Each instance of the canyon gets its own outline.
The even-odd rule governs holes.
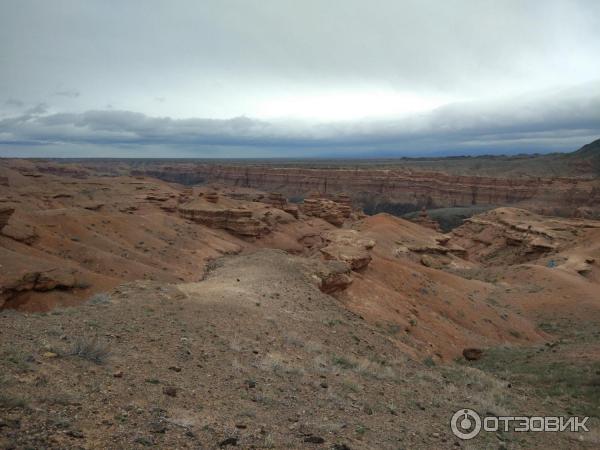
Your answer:
[[[83,178],[91,173],[119,176],[146,176],[189,186],[214,183],[278,193],[293,201],[300,201],[315,193],[325,196],[347,195],[350,200],[369,214],[387,212],[397,215],[418,211],[423,207],[430,209],[467,207],[465,208],[508,206],[522,207],[545,215],[574,216],[600,218],[600,182],[597,176],[600,158],[600,141],[595,141],[574,152],[565,154],[532,156],[429,159],[320,161],[252,160],[215,161],[171,160],[68,160],[34,161],[39,172]]]
[[[327,445],[333,448],[395,448],[400,440],[412,447],[442,447],[455,442],[441,418],[466,405],[497,414],[507,411],[576,411],[598,417],[594,372],[598,367],[600,221],[595,220],[597,179],[590,177],[511,179],[384,168],[302,167],[150,161],[58,161],[0,160],[0,318],[5,392],[0,398],[0,444],[10,447],[72,447],[79,442],[90,448],[160,446],[174,448],[212,447],[277,448]],[[471,214],[450,229],[442,229],[427,206],[481,205],[490,207]],[[364,214],[362,196],[373,201],[403,202],[419,211],[412,221],[386,213]],[[596,435],[578,437],[559,435],[561,444],[593,448]],[[551,396],[556,386],[566,390],[572,379],[582,379],[575,397]],[[526,436],[527,445],[551,446],[550,439]],[[492,433],[478,441],[487,447],[498,443]],[[409,423],[415,433],[399,432],[398,423]],[[299,409],[318,411],[318,419],[297,413]],[[503,372],[512,365],[525,372]]]

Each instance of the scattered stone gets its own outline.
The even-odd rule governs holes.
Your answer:
[[[151,438],[144,436],[139,436],[134,439],[134,443],[140,444],[146,446],[153,446],[154,444],[153,440]]]
[[[113,372],[113,377],[118,378],[122,378],[123,376],[123,371],[118,371],[114,373]]]
[[[81,431],[77,430],[68,430],[66,433],[68,436],[80,439],[83,438],[84,438],[84,434]]]
[[[219,443],[219,447],[233,446],[237,446],[238,442],[238,439],[234,437],[230,437],[225,439]]]
[[[464,358],[469,361],[475,361],[480,359],[483,355],[483,350],[476,348],[465,348],[462,353]]]
[[[159,421],[154,421],[149,424],[149,428],[150,432],[157,434],[162,434],[166,432],[167,428],[163,422]]]
[[[304,442],[318,444],[324,443],[325,441],[323,437],[312,435],[311,436],[307,436],[304,440]]]
[[[168,395],[166,396],[176,397],[178,389],[172,386],[166,386],[164,387],[163,388],[163,394]]]

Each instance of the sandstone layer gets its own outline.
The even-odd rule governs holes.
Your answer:
[[[477,176],[453,175],[443,172],[421,171],[398,168],[394,169],[287,167],[249,165],[187,164],[157,166],[133,172],[166,180],[184,182],[191,179],[195,183],[223,183],[228,185],[280,192],[288,197],[307,198],[315,191],[323,195],[348,195],[355,204],[376,211],[382,208],[400,208],[407,212],[425,207],[432,208],[487,205],[525,207],[540,213],[567,216],[575,215],[578,208],[587,208],[594,217],[600,215],[600,181],[596,179],[584,179],[560,177],[506,178]]]

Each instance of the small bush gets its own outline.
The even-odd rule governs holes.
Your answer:
[[[344,369],[353,369],[357,367],[358,363],[347,358],[343,356],[334,356],[332,361],[334,365],[336,365]]]
[[[97,338],[81,337],[75,340],[70,351],[67,354],[71,356],[76,356],[88,360],[97,364],[102,364],[105,360],[109,353],[108,346],[104,343],[99,342]]]
[[[107,293],[99,293],[94,295],[87,300],[87,304],[92,305],[102,305],[107,304],[111,302],[111,298],[109,294]]]
[[[26,408],[28,405],[28,401],[26,398],[18,396],[14,396],[10,394],[6,393],[0,393],[0,407],[9,409],[14,408]]]

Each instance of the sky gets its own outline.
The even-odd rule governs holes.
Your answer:
[[[197,0],[4,0],[0,2],[0,157],[379,157],[572,151],[600,136],[600,2],[594,0]]]

